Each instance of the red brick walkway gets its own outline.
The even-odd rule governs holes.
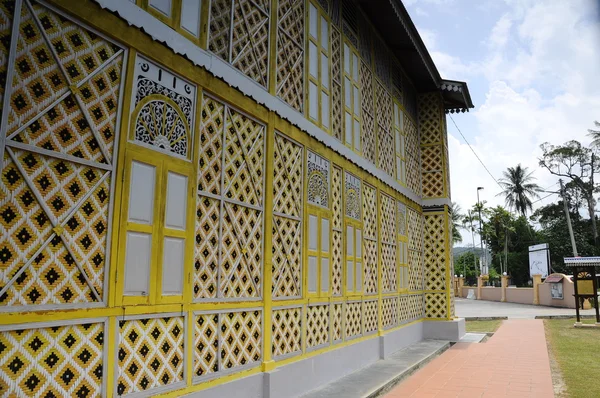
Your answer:
[[[554,397],[548,353],[542,320],[507,320],[487,342],[476,344],[458,343],[438,357],[386,395],[387,398],[406,397],[424,398],[429,397],[530,397],[548,398]]]

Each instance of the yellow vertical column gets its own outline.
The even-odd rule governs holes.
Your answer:
[[[270,21],[270,30],[269,34],[270,38],[269,57],[269,77],[268,90],[270,94],[276,96],[277,78],[277,42],[278,20],[278,4],[279,0],[271,0]]]
[[[273,205],[274,154],[275,146],[275,133],[274,128],[275,114],[270,111],[267,129],[266,152],[264,217],[264,249],[263,298],[264,302],[263,313],[263,360],[262,371],[268,371],[275,368],[275,363],[272,359],[271,343],[272,335],[272,247]],[[270,94],[276,95],[277,73],[277,41],[278,19],[278,0],[271,0],[270,19],[270,30],[269,34],[270,38],[269,57],[269,77],[268,90]]]
[[[445,290],[447,310],[446,313],[446,319],[451,320],[454,312],[452,308],[453,303],[452,296],[454,292],[453,267],[451,263],[452,259],[451,252],[453,245],[452,241],[451,220],[451,215],[449,211],[450,210],[449,206],[444,206],[444,235],[446,248],[445,261],[446,265],[445,282]]]
[[[267,128],[265,182],[264,221],[264,256],[263,291],[264,308],[263,309],[263,323],[264,327],[263,332],[263,371],[269,371],[275,367],[275,363],[272,359],[271,345],[272,329],[272,254],[271,246],[272,244],[273,208],[273,190],[275,137],[274,124],[275,114],[271,112],[269,115],[269,122]]]
[[[377,232],[377,247],[378,251],[377,266],[378,300],[378,331],[379,335],[383,335],[383,322],[382,318],[383,312],[382,305],[383,307],[383,285],[382,281],[383,269],[382,248],[381,219],[381,203],[382,199],[380,195],[381,195],[381,191],[377,190],[377,206],[376,210]]]

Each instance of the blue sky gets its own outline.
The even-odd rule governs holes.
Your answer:
[[[497,180],[506,168],[520,163],[530,168],[541,187],[555,189],[556,178],[538,167],[539,145],[547,141],[557,145],[573,138],[588,144],[587,129],[592,128],[594,119],[600,121],[600,0],[403,0],[443,78],[467,81],[475,107],[471,112],[453,116],[455,122]],[[482,198],[493,205],[503,204],[503,199],[496,196],[500,189],[479,163],[448,117],[452,197],[464,209],[476,203],[476,186],[483,186]],[[538,206],[550,203],[557,198],[553,196],[534,204]]]

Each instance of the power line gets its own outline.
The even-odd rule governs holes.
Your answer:
[[[505,188],[499,183],[476,153],[457,125],[452,116],[453,115],[449,115],[454,125],[461,136],[467,144],[477,159],[481,164],[486,171],[501,189]]]
[[[534,201],[531,203],[532,205],[549,197],[553,195],[556,195],[557,193],[558,192],[553,192],[548,195],[541,198],[535,201]]]

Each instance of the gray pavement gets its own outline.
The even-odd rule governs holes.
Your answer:
[[[450,347],[450,343],[446,341],[434,340],[423,340],[393,354],[387,359],[378,361],[371,365],[331,383],[320,389],[312,391],[302,396],[302,398],[372,398],[380,396]]]
[[[456,298],[455,303],[455,308],[456,316],[461,318],[478,317],[497,317],[520,318],[534,318],[537,316],[561,316],[570,315],[575,317],[575,309],[539,306],[523,304],[499,302],[479,300],[473,300]],[[592,310],[581,310],[581,315],[594,315],[596,311]]]

